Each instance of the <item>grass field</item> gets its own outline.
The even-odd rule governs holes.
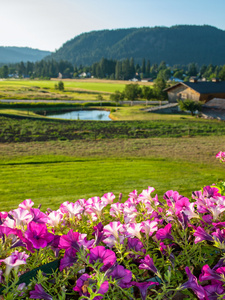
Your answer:
[[[65,89],[63,92],[55,89],[55,84],[57,84],[59,80],[0,80],[0,99],[45,99],[68,100],[95,100],[98,95],[101,94],[104,100],[109,100],[110,93],[112,93],[117,90],[122,91],[127,83],[131,82],[118,81],[96,80],[63,80]]]
[[[224,179],[224,167],[215,160],[215,155],[225,144],[225,136],[221,136],[219,141],[217,137],[169,138],[142,139],[90,141],[60,141],[32,143],[20,143],[0,144],[0,188],[1,192],[0,203],[1,210],[9,210],[16,207],[24,199],[31,198],[35,203],[35,208],[40,202],[45,210],[48,206],[56,210],[63,201],[75,201],[80,198],[86,198],[94,196],[101,196],[105,193],[111,191],[117,196],[122,192],[126,201],[128,193],[136,189],[140,192],[149,186],[153,186],[160,197],[169,189],[178,190],[181,194],[190,197],[193,190],[197,190],[204,186]]]
[[[198,119],[172,119],[165,119],[146,121],[140,121],[136,120],[132,121],[118,121],[114,122],[96,121],[61,121],[42,119],[44,120],[24,119],[21,115],[22,119],[18,118],[12,118],[0,117],[0,142],[23,142],[55,140],[84,140],[115,139],[168,137],[199,136],[220,136],[224,135],[225,129],[225,122],[214,121]]]

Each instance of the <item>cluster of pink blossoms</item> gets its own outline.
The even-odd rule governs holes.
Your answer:
[[[216,158],[220,159],[221,162],[225,162],[225,152],[219,151],[221,152],[217,153]]]
[[[56,258],[60,259],[60,271],[70,267],[78,262],[78,252],[84,252],[90,264],[102,263],[100,271],[106,275],[97,293],[103,296],[95,296],[95,300],[102,299],[109,289],[109,278],[117,280],[117,284],[123,289],[134,287],[138,288],[142,299],[146,299],[148,288],[152,285],[160,289],[160,282],[150,280],[155,277],[162,279],[165,266],[160,266],[155,257],[153,261],[153,253],[165,258],[176,273],[175,256],[182,254],[185,250],[186,241],[182,240],[182,236],[192,244],[204,243],[221,254],[225,249],[225,196],[221,195],[216,187],[205,186],[202,191],[193,192],[191,200],[172,190],[166,192],[161,202],[156,194],[153,198],[154,188],[150,187],[138,194],[136,190],[130,193],[127,202],[114,202],[116,197],[110,192],[101,197],[94,197],[87,200],[81,199],[73,203],[67,201],[61,204],[58,210],[54,211],[48,209],[46,213],[41,212],[39,208],[33,208],[34,203],[29,199],[22,202],[17,209],[0,213],[0,237],[2,244],[7,237],[11,242],[10,249],[18,249],[0,260],[0,264],[6,266],[5,273],[0,273],[0,280],[4,283],[4,276],[9,276],[11,269],[27,264],[27,260],[39,249],[48,248],[52,249]],[[224,279],[225,275],[225,259],[217,254],[218,260],[212,267],[205,263],[201,267],[201,272],[198,279],[190,269],[191,265],[185,265],[184,282],[180,286],[181,293],[184,289],[191,289],[198,299],[207,300],[217,299],[217,295],[225,295]],[[135,263],[142,275],[145,269],[145,278],[132,273],[132,269],[128,269],[124,264],[119,264],[118,249],[122,244],[124,252],[129,253],[128,258]],[[86,270],[84,265],[84,271],[79,274],[74,290],[78,295],[88,297],[88,290],[83,288],[86,282],[95,275]],[[37,284],[29,295],[31,299],[52,299],[52,295],[48,294],[41,285]],[[92,228],[90,233],[78,231],[80,225],[83,221]],[[69,223],[73,229],[69,228]]]

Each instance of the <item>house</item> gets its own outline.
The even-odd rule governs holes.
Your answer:
[[[140,81],[139,80],[138,78],[131,78],[133,79],[129,79],[129,81],[136,82]]]
[[[91,76],[91,75],[88,71],[87,73],[85,72],[81,72],[83,73],[79,74],[79,78],[90,78]]]
[[[178,99],[182,100],[189,99],[196,101],[201,101],[205,103],[214,98],[220,98],[225,99],[225,81],[219,81],[215,79],[215,80],[210,82],[206,82],[202,81],[200,82],[195,79],[194,79],[190,82],[181,82],[174,85],[164,90],[165,91],[167,92],[168,96],[168,101],[171,103],[176,103]]]
[[[152,82],[154,80],[151,78],[144,78],[140,81],[143,82]]]

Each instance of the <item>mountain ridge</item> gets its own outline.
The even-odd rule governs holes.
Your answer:
[[[193,62],[200,64],[225,64],[225,54],[223,50],[225,46],[225,31],[209,25],[176,25],[169,27],[164,26],[118,29],[96,30],[80,34],[62,45],[58,50],[50,55],[47,59],[63,60],[67,60],[74,64],[90,65],[103,58],[120,60],[133,57],[136,62],[141,63],[143,58],[148,59],[153,63],[159,63],[165,60],[169,65],[180,64],[187,64]]]
[[[7,46],[6,46],[0,46],[0,63],[5,64],[13,63],[17,63],[22,61],[27,62],[27,61],[34,62],[41,60],[47,56],[51,54],[51,53],[52,52],[43,50],[35,49],[28,47]]]

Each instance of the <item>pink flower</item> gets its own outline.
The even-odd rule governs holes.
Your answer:
[[[195,231],[193,235],[196,237],[195,242],[196,245],[197,243],[205,240],[212,241],[213,241],[213,238],[207,233],[206,232],[203,228],[199,227],[198,226],[196,231]]]
[[[83,202],[82,202],[78,200],[74,203],[66,202],[62,203],[60,207],[60,211],[63,213],[66,213],[69,218],[73,218],[74,216],[78,216],[83,213],[84,209]]]
[[[158,271],[154,264],[153,260],[148,254],[145,258],[140,261],[142,263],[139,265],[139,269],[144,269],[149,270],[156,274]]]
[[[141,194],[138,196],[138,200],[143,202],[143,203],[147,201],[153,202],[152,201],[151,193],[155,191],[155,189],[154,188],[149,186],[147,190],[143,190]]]
[[[109,193],[104,194],[101,198],[101,201],[104,202],[106,201],[108,204],[112,204],[115,198],[115,195],[111,192]]]
[[[135,219],[138,214],[137,211],[136,206],[131,203],[127,201],[124,204],[123,215],[124,213],[124,219],[125,223],[135,222]]]
[[[123,224],[122,224],[118,221],[119,222],[115,221],[114,222],[110,222],[108,225],[104,226],[103,232],[106,237],[110,236],[112,235],[118,242],[119,240],[119,233],[122,228],[123,231]]]
[[[63,215],[61,212],[57,211],[52,211],[48,216],[48,224],[53,227],[54,227],[58,226],[61,221],[62,221]]]
[[[221,162],[225,162],[225,152],[220,151],[220,152],[216,154],[216,158],[220,159]]]
[[[167,202],[167,205],[170,207],[174,207],[176,202],[182,198],[183,196],[178,193],[177,191],[170,190],[166,192],[163,197]]]
[[[35,208],[31,208],[30,211],[31,215],[32,213],[33,219],[32,221],[38,223],[46,224],[48,221],[49,220],[47,215],[44,213],[39,210],[41,209]]]
[[[17,209],[10,211],[10,215],[12,215],[14,220],[15,220],[15,226],[17,227],[30,223],[33,218],[32,214],[27,210],[21,208],[17,208]]]
[[[117,202],[118,203],[111,204],[110,213],[111,216],[120,218],[121,214],[123,213],[124,205],[125,204],[121,203]]]
[[[143,227],[142,223],[129,223],[128,225],[127,223],[126,229],[128,234],[132,237],[136,237],[141,240],[142,238],[141,233],[142,225]]]
[[[59,248],[63,249],[67,249],[72,248],[76,250],[77,251],[79,251],[82,244],[87,235],[85,234],[81,234],[78,232],[73,232],[72,228],[66,235],[62,235],[60,238],[59,243]]]
[[[139,201],[137,198],[138,198],[137,190],[133,190],[135,191],[132,191],[129,195],[128,201],[133,204],[137,205]]]
[[[219,274],[218,273],[217,274],[215,270],[211,270],[211,269],[208,265],[204,265],[202,268],[201,273],[199,277],[200,282],[201,281],[210,280],[221,280],[221,278]]]
[[[20,264],[21,265],[26,264],[26,260],[29,256],[24,252],[20,252],[16,250],[15,252],[14,252],[8,257],[4,259],[0,260],[0,262],[4,262],[6,265],[6,276],[8,276],[12,268],[15,268],[17,270]]]
[[[86,202],[85,208],[85,212],[91,215],[93,220],[95,220],[101,217],[102,211],[107,205],[108,203],[106,199],[105,198],[102,202],[99,197],[91,197],[93,198],[89,198]]]
[[[89,257],[90,255],[90,261],[88,261],[92,264],[96,262],[104,263],[103,264],[102,268],[100,269],[104,272],[113,266],[117,259],[115,253],[111,250],[107,249],[106,250],[104,246],[98,246],[90,250],[90,252]]]
[[[39,223],[39,224],[32,221],[28,225],[27,231],[25,233],[25,238],[31,242],[32,243],[34,248],[38,249],[46,247],[47,245],[53,241],[54,237],[54,235],[48,232],[45,224]]]
[[[189,208],[190,204],[189,200],[190,199],[184,197],[180,198],[180,199],[176,201],[175,206],[176,212],[175,210],[176,215],[177,215],[183,211],[184,211]]]
[[[144,221],[140,224],[142,224],[142,228],[141,231],[144,232],[146,237],[152,236],[154,232],[156,232],[158,229],[157,225],[159,224],[155,221],[147,220],[145,221]]]
[[[163,228],[159,229],[156,234],[156,238],[159,240],[169,239],[174,240],[173,236],[171,234],[172,225],[170,223],[168,224]]]
[[[19,204],[19,208],[21,208],[29,211],[30,209],[34,204],[33,200],[32,202],[31,199],[27,199],[25,200],[21,203]]]

